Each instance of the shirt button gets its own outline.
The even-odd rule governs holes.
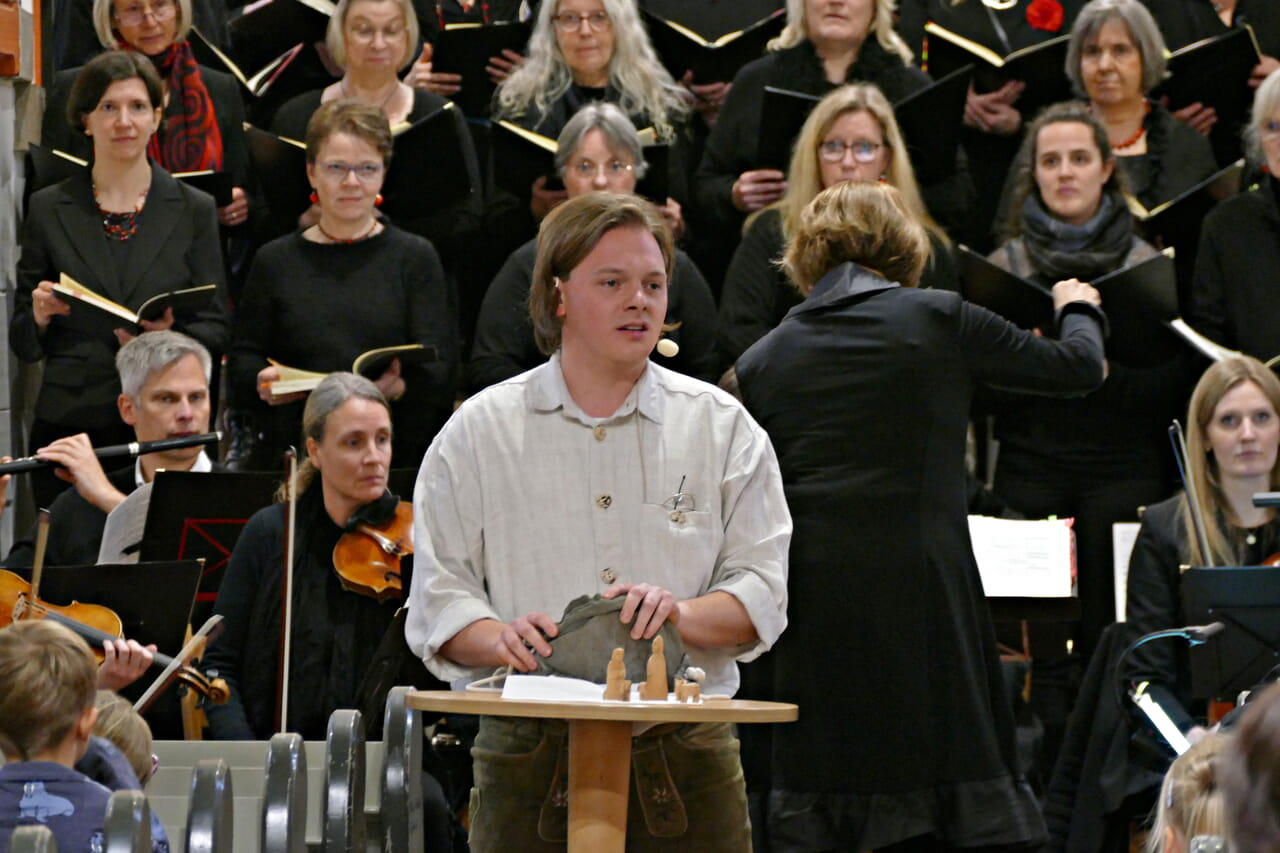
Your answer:
[[[616,582],[617,576],[615,571],[611,568],[605,568],[600,573],[601,580],[607,584],[612,584]]]
[[[593,430],[593,436],[598,441],[604,441],[608,431],[602,426],[596,426]]]
[[[610,508],[612,501],[611,495],[606,494],[598,495],[595,500],[597,506],[602,509],[606,509]]]

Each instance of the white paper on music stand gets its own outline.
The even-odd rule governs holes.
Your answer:
[[[986,597],[1030,597],[1063,598],[1075,595],[1073,578],[1075,558],[1071,519],[1045,520],[1012,520],[981,516],[969,516],[970,534]]]

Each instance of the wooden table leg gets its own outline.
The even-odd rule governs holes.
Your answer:
[[[574,720],[569,723],[568,853],[623,853],[625,845],[630,774],[632,724],[627,722],[588,720]]]

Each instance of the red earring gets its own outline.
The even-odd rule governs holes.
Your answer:
[[[378,193],[375,197],[374,204],[379,207],[383,204],[384,198],[382,194]]]
[[[313,190],[310,194],[309,199],[312,204],[319,204],[319,199],[317,193]]]

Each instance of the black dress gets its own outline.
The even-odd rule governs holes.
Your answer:
[[[1280,354],[1280,317],[1276,310],[1280,289],[1274,272],[1280,268],[1280,181],[1270,175],[1257,188],[1223,201],[1204,220],[1193,281],[1191,305],[1186,317],[1191,326],[1214,341],[1265,361]]]
[[[547,359],[537,347],[529,315],[528,302],[537,249],[536,240],[531,240],[511,255],[486,293],[481,309],[468,374],[468,384],[474,390],[479,390],[537,366]],[[715,305],[707,285],[696,267],[682,251],[676,250],[668,299],[667,324],[681,324],[665,335],[680,346],[675,358],[666,358],[655,351],[650,358],[666,367],[696,378],[715,382],[719,374],[715,350]]]
[[[403,364],[406,394],[392,405],[397,464],[415,468],[434,434],[451,415],[459,363],[456,299],[430,242],[392,227],[354,244],[319,244],[306,239],[299,232],[270,242],[257,253],[237,316],[228,361],[231,401],[237,409],[254,411],[274,425],[268,444],[274,452],[299,441],[303,402],[268,408],[257,396],[256,378],[270,357],[290,367],[322,372],[349,371],[356,357],[370,349],[418,342],[435,348],[437,359],[425,364]]]
[[[719,349],[723,364],[727,369],[752,344],[780,322],[790,309],[802,301],[801,295],[774,262],[785,250],[780,210],[766,208],[748,227],[734,254],[726,275],[720,301],[718,331]],[[928,232],[931,246],[930,258],[921,277],[920,287],[959,291],[958,274],[950,248],[932,232]]]
[[[964,450],[972,395],[985,382],[1036,393],[1082,394],[1102,380],[1102,340],[1094,310],[1078,303],[1063,311],[1061,342],[1034,336],[948,292],[904,288],[850,263],[827,274],[781,324],[747,351],[736,365],[744,403],[769,434],[776,449],[795,529],[790,550],[788,628],[772,652],[775,698],[800,704],[800,721],[773,728],[769,839],[774,851],[876,848],[928,833],[958,847],[1041,841],[1045,831],[1034,796],[1014,770],[1013,720],[1001,674],[994,634],[968,536]]]

